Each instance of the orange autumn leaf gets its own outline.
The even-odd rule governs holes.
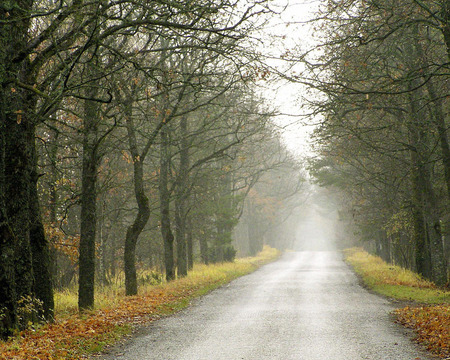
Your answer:
[[[402,324],[415,330],[417,334],[417,340],[425,345],[429,351],[439,356],[446,358],[450,357],[450,304],[420,307],[404,307],[406,308],[396,310],[397,319]]]

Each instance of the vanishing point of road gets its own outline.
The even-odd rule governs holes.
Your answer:
[[[253,360],[268,359],[291,360],[355,360],[362,359],[385,360],[420,360],[431,359],[411,340],[410,333],[392,321],[390,312],[394,309],[388,300],[368,292],[359,285],[357,278],[343,261],[340,252],[327,251],[309,252],[288,252],[279,260],[233,282],[195,301],[192,306],[176,315],[159,320],[146,327],[123,345],[112,349],[103,359],[132,360]]]

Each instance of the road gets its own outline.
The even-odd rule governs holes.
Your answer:
[[[400,360],[431,359],[412,341],[409,333],[389,318],[393,307],[387,300],[370,293],[360,286],[357,278],[343,261],[339,252],[297,252],[287,253],[278,261],[265,266],[254,273],[236,280],[230,284],[194,302],[192,306],[178,314],[152,323],[123,345],[112,349],[110,354],[101,358],[107,360],[152,360],[236,360],[240,359],[253,360],[266,359],[295,360],[343,360],[372,359]]]

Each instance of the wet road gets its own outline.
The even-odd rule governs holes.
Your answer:
[[[112,349],[111,353],[102,359],[135,360],[235,360],[239,359],[254,360],[260,359],[333,360],[373,359],[400,360],[430,359],[411,340],[404,329],[391,321],[389,314],[393,308],[387,300],[372,294],[360,287],[356,278],[337,252],[297,252],[285,254],[279,261],[265,266],[254,273],[234,281],[229,285],[217,290],[195,302],[193,306],[176,315],[153,323],[120,348]]]

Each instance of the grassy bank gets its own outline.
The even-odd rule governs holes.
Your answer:
[[[79,359],[84,356],[100,352],[106,346],[112,344],[125,335],[130,333],[135,325],[144,324],[180,310],[188,306],[191,300],[255,270],[262,265],[275,259],[280,255],[276,249],[266,248],[258,256],[236,260],[234,263],[229,263],[209,265],[196,265],[187,277],[172,282],[155,285],[148,284],[141,286],[139,296],[125,297],[120,287],[114,286],[98,289],[95,309],[88,313],[79,316],[76,309],[77,297],[75,291],[66,291],[55,295],[56,305],[56,321],[52,324],[48,324],[22,332],[8,342],[0,342],[0,359]]]
[[[400,267],[388,264],[378,257],[371,255],[359,248],[352,248],[344,251],[346,260],[361,277],[363,281],[371,290],[395,300],[411,302],[409,306],[396,310],[395,314],[399,322],[408,327],[415,329],[418,341],[425,345],[430,351],[442,357],[450,357],[450,291],[438,288],[432,283],[423,279],[419,275]]]

